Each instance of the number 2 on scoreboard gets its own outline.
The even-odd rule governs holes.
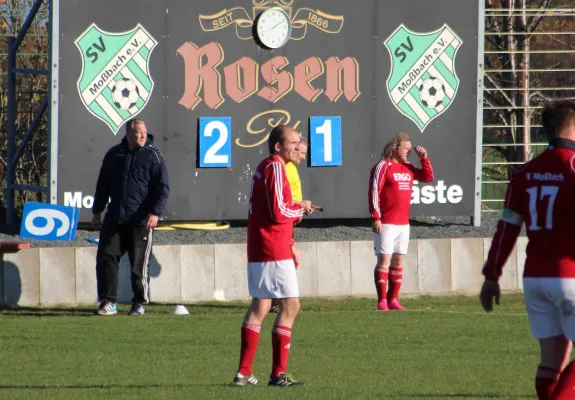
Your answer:
[[[342,140],[341,117],[337,116],[328,117],[320,116],[310,118],[310,128],[311,166],[338,166],[342,165]]]
[[[231,117],[201,117],[199,125],[199,149],[200,167],[231,167]]]

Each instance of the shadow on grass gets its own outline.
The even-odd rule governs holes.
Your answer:
[[[0,316],[34,316],[38,317],[57,316],[92,316],[96,315],[96,311],[97,305],[92,308],[40,308],[30,307],[0,308]]]
[[[82,317],[96,316],[97,304],[92,307],[9,307],[0,307],[0,316],[21,316],[44,317],[63,317],[67,316]],[[246,311],[250,303],[213,303],[208,303],[189,304],[181,303],[166,303],[158,304],[152,303],[146,306],[148,312],[154,313],[161,310],[165,312],[166,309],[175,307],[177,305],[183,304],[187,307],[199,313],[217,310]],[[124,304],[119,303],[120,307]],[[122,312],[119,308],[119,314]]]
[[[239,387],[231,383],[210,384],[192,383],[179,384],[125,384],[79,385],[0,385],[0,390],[54,390],[69,389],[92,390],[125,389],[143,389],[166,388],[180,388],[205,387],[237,388]],[[491,394],[477,394],[462,393],[458,394],[410,394],[395,396],[393,397],[418,398],[469,398],[492,399],[500,399],[509,398],[509,395]],[[530,399],[534,396],[522,395],[514,395],[514,399]]]
[[[394,397],[417,398],[439,398],[443,399],[450,398],[469,398],[492,399],[506,399],[511,397],[509,395],[493,394],[477,394],[461,393],[459,394],[410,394],[394,396]],[[512,398],[515,399],[532,399],[534,396],[526,395],[513,395]]]
[[[202,309],[222,309],[241,310],[245,310],[249,307],[250,303],[248,301],[243,303],[210,303],[190,304],[189,306],[195,309],[201,310]]]
[[[0,385],[0,390],[49,390],[72,389],[79,389],[83,390],[87,389],[91,390],[98,389],[143,389],[166,388],[189,388],[202,386],[207,387],[238,387],[230,383],[226,384],[196,384],[192,383],[180,384],[174,384],[113,384],[91,385],[80,385],[82,384],[74,385]]]

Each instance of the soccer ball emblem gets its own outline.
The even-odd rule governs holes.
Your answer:
[[[441,105],[445,97],[445,87],[443,82],[440,78],[430,77],[425,80],[422,83],[419,87],[420,97],[422,104],[429,108],[434,109]]]
[[[139,95],[139,91],[138,87],[132,80],[124,78],[115,82],[112,87],[112,98],[116,107],[122,110],[128,110],[136,105]]]

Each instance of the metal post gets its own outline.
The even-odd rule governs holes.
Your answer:
[[[16,52],[20,45],[23,39],[31,25],[38,11],[42,5],[43,0],[36,0],[28,13],[27,17],[19,31],[18,35],[16,39],[14,47],[14,51]]]
[[[16,61],[16,39],[11,36],[8,40],[8,85],[7,89],[8,99],[7,144],[7,157],[6,194],[6,222],[8,226],[13,226],[15,221],[14,208],[14,191],[13,187],[15,174],[14,173],[14,165],[12,161],[14,154],[16,131],[17,103],[16,94],[16,77],[15,73]]]

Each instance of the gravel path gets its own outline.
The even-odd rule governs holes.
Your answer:
[[[478,228],[472,227],[469,217],[451,217],[439,218],[419,217],[411,220],[411,239],[430,238],[457,238],[480,237],[490,238],[494,234],[499,216],[499,213],[485,213],[482,218],[482,226]],[[308,220],[299,225],[295,230],[296,241],[301,242],[328,241],[367,241],[372,240],[370,220],[344,220],[334,221]],[[180,244],[204,244],[245,243],[246,237],[246,230],[245,223],[232,223],[229,229],[217,231],[184,230],[155,232],[154,241],[155,245]],[[97,246],[85,239],[98,237],[98,232],[78,229],[75,241],[25,241],[30,242],[32,247],[83,247]],[[6,233],[0,233],[0,241],[8,241],[21,240],[17,234]]]

